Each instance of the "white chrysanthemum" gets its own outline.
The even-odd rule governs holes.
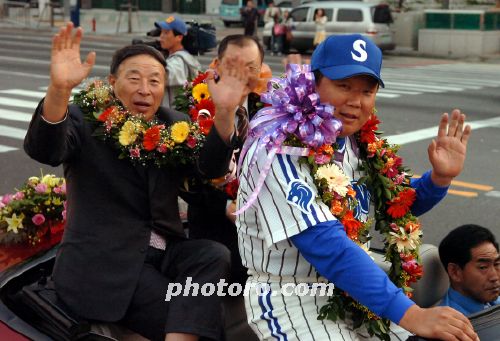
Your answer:
[[[328,186],[329,191],[334,192],[343,197],[347,194],[350,183],[349,179],[343,172],[339,167],[334,164],[327,164],[319,167],[314,177],[319,180],[326,179]]]
[[[417,229],[407,234],[404,228],[400,227],[400,233],[390,232],[389,243],[392,244],[396,244],[398,252],[411,251],[415,250],[420,244],[421,231]]]

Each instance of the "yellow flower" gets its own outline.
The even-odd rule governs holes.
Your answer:
[[[11,218],[5,218],[5,221],[8,223],[7,232],[12,231],[16,234],[18,233],[18,229],[20,229],[24,228],[22,222],[25,217],[25,216],[22,212],[19,217],[14,213]]]
[[[200,83],[195,86],[194,86],[192,90],[192,94],[194,98],[197,102],[199,102],[203,99],[208,99],[210,96],[210,94],[208,90],[208,85],[204,83]]]
[[[343,197],[347,194],[350,184],[349,178],[347,177],[339,167],[334,164],[327,164],[327,165],[320,166],[315,174],[315,178],[319,180],[324,179],[327,181],[329,191],[334,192]]]
[[[61,205],[62,203],[61,199],[58,197],[56,197],[52,199],[52,203],[57,206]]]
[[[41,183],[45,184],[49,186],[50,186],[50,183],[53,176],[54,178],[54,175],[48,174],[42,177],[44,178],[41,179]]]
[[[180,143],[184,142],[188,136],[189,132],[189,124],[183,120],[172,125],[171,132],[171,136],[174,142],[179,144]]]
[[[123,124],[122,128],[119,133],[119,143],[124,146],[127,146],[133,143],[137,138],[137,125],[130,121],[128,121]]]

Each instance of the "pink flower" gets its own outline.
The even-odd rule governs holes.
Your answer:
[[[403,174],[399,174],[395,177],[394,182],[395,185],[401,185],[399,184],[403,183],[404,179],[405,179],[405,175]]]
[[[13,195],[12,199],[15,200],[20,200],[24,198],[24,193],[22,192],[17,192]]]
[[[37,185],[36,184],[35,191],[36,193],[40,193],[41,194],[46,193],[48,188],[46,184],[42,183],[41,183]]]
[[[11,194],[4,194],[6,195],[2,196],[1,202],[5,205],[8,205],[13,199],[13,195]]]
[[[66,186],[64,182],[61,186],[58,186],[53,189],[54,193],[59,194],[65,194],[66,192]]]
[[[5,207],[6,205],[2,202],[0,202],[0,209]]]
[[[34,215],[32,218],[32,222],[36,225],[38,226],[44,223],[46,219],[45,219],[44,215],[39,213],[39,214]]]
[[[190,135],[187,139],[187,143],[188,147],[193,148],[195,147],[197,142],[196,138],[195,138],[191,136]]]
[[[138,148],[132,148],[134,149],[130,149],[130,156],[133,158],[139,158],[140,156],[140,149]]]
[[[331,158],[331,156],[330,155],[320,154],[316,154],[315,157],[315,163],[320,164],[326,164],[330,162]]]
[[[392,223],[389,225],[392,230],[396,232],[400,231],[399,230],[399,227],[396,225],[398,224]]]
[[[157,151],[164,154],[165,153],[168,151],[168,148],[166,144],[161,144],[157,147]]]
[[[66,216],[67,210],[66,209],[62,211],[62,214],[63,220],[66,220]]]

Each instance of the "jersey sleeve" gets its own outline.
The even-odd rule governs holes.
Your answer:
[[[318,193],[310,173],[309,164],[299,164],[299,157],[282,154],[276,154],[272,163],[263,186],[254,204],[254,208],[262,230],[264,234],[265,241],[268,247],[286,239],[322,222],[336,220],[326,205],[317,197]],[[257,162],[247,174],[247,178],[243,180],[248,184],[247,191],[247,197],[251,195],[258,181],[260,175],[263,171],[268,153],[264,149],[257,157]]]

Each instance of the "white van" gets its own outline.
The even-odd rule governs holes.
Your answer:
[[[291,15],[293,22],[292,30],[293,38],[290,43],[290,48],[295,49],[303,53],[313,48],[313,42],[316,30],[314,19],[314,13],[317,8],[323,8],[328,19],[326,25],[326,36],[333,35],[359,33],[370,38],[383,50],[391,50],[395,48],[394,33],[391,29],[392,18],[389,5],[378,2],[344,1],[317,1],[304,4],[297,7],[292,10]],[[265,25],[263,33],[263,39],[265,46],[270,46],[272,28],[273,24],[272,22]]]

